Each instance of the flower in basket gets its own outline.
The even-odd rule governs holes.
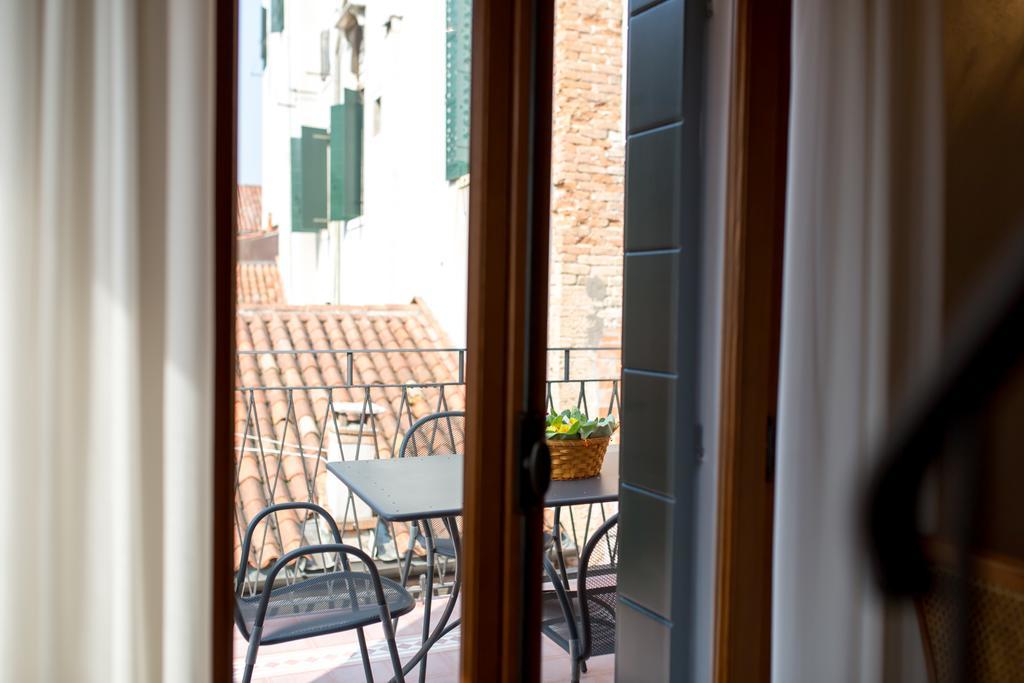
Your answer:
[[[546,422],[546,439],[558,441],[565,440],[582,440],[586,439],[610,437],[618,426],[616,420],[610,416],[601,418],[591,419],[577,408],[572,408],[557,414],[548,414]]]

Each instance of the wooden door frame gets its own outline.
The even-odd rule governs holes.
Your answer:
[[[788,132],[791,0],[736,0],[729,122],[721,376],[714,667],[714,681],[769,681],[771,659],[771,609],[774,485],[774,426],[777,398]]]
[[[234,458],[233,412],[235,333],[235,283],[237,86],[237,0],[219,0],[216,4],[215,28],[213,185],[214,193],[213,219],[214,265],[214,346],[213,407],[211,417],[213,421],[212,476],[210,511],[212,516],[211,622],[211,681],[231,681],[233,676],[234,600],[232,589],[233,578]]]
[[[461,681],[533,681],[539,679],[542,512],[540,501],[523,506],[525,452],[533,440],[543,443],[544,389],[546,362],[551,103],[554,6],[550,0],[475,0],[473,4],[467,356],[467,436],[464,481],[464,523]]]
[[[470,415],[493,418],[485,434],[476,418],[470,417],[465,478],[466,528],[462,680],[536,680],[539,676],[539,593],[526,572],[526,583],[510,579],[540,548],[523,540],[540,537],[540,513],[523,515],[518,505],[519,458],[493,458],[494,451],[517,455],[522,405],[543,413],[543,397],[524,393],[525,311],[531,310],[529,351],[543,358],[546,337],[547,221],[550,163],[550,117],[535,115],[550,108],[550,90],[537,85],[546,78],[550,87],[553,8],[546,2],[474,0],[471,141],[468,397]],[[737,0],[728,174],[723,339],[714,680],[768,680],[770,658],[771,518],[773,487],[764,475],[769,434],[766,420],[774,417],[777,380],[788,100],[789,0],[765,4],[759,12],[750,0]],[[217,2],[214,174],[215,284],[214,454],[231,452],[235,285],[234,265],[237,1]],[[232,675],[231,504],[233,493],[231,460],[215,457],[212,466],[213,558],[211,679],[228,681]],[[532,364],[535,376],[528,383],[543,386],[543,362]],[[531,215],[537,233],[528,244],[527,216]],[[531,307],[516,293],[531,291]]]

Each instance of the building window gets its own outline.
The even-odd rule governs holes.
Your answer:
[[[322,81],[326,81],[330,73],[330,31],[324,29],[320,34],[320,75]]]
[[[342,54],[343,50],[348,56],[347,75],[342,80],[343,86],[351,85],[358,88],[361,76],[361,59],[363,48],[363,27],[364,15],[362,6],[350,5],[346,9],[338,21],[337,26],[345,40],[339,41],[338,54],[339,63],[343,59]],[[345,70],[344,66],[340,68],[341,72]]]
[[[261,15],[260,19],[261,23],[260,28],[260,47],[261,69],[265,69],[267,62],[267,19],[268,21],[267,11],[265,7],[260,8]]]

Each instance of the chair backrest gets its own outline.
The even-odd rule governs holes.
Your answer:
[[[421,457],[435,455],[464,454],[466,430],[465,423],[465,413],[461,411],[444,411],[431,414],[421,418],[412,424],[402,440],[398,453],[398,457]],[[450,539],[450,535],[442,519],[421,520],[420,525],[423,530],[429,528],[435,539]],[[461,530],[461,516],[457,521]]]
[[[399,457],[418,457],[443,454],[459,454],[465,452],[465,440],[466,432],[464,411],[445,411],[428,415],[416,421],[405,434],[398,452]]]
[[[618,543],[617,532],[619,515],[616,513],[607,519],[587,542],[580,557],[580,566],[577,583],[582,631],[582,653],[584,657],[590,657],[592,623],[596,618],[614,623],[617,601],[617,575]]]
[[[331,543],[341,543],[342,537],[334,519],[325,509],[313,503],[300,502],[277,503],[263,509],[250,520],[245,530],[238,556],[235,583],[236,596],[254,595],[260,591],[259,575],[253,580],[249,580],[250,570],[255,569],[266,572],[285,554],[308,545]],[[313,557],[309,559],[319,572],[327,565],[327,557]]]
[[[298,562],[294,561],[285,564],[284,558],[304,547],[313,547],[325,544],[342,544],[342,536],[335,520],[327,510],[313,503],[299,502],[290,502],[271,505],[257,513],[247,526],[241,547],[239,564],[235,578],[235,622],[248,639],[248,631],[240,610],[242,600],[254,598],[258,593],[272,590],[271,581],[261,586],[259,580],[248,581],[250,568],[257,567],[264,572],[273,572],[272,567],[281,561],[285,581],[290,582],[300,578]],[[320,553],[305,555],[300,560],[315,565],[314,570],[319,573],[330,571],[350,571],[349,561],[344,553],[337,554]],[[268,562],[263,549],[268,546],[267,536],[277,535],[280,542],[280,530],[289,524],[296,525],[295,537],[290,544],[282,544],[285,551]]]
[[[975,555],[971,557],[972,573],[967,582],[969,609],[967,616],[967,674],[970,680],[985,683],[996,683],[1024,680],[1024,563],[1014,560]],[[917,600],[917,610],[922,632],[930,678],[935,683],[958,681],[960,673],[957,669],[958,633],[958,604],[956,598],[959,581],[954,562],[954,554],[950,546],[934,542],[927,544],[934,581],[932,590]]]

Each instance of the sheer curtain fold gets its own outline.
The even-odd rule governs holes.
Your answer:
[[[9,91],[0,107],[0,229],[6,237],[0,253],[0,300],[4,329],[0,344],[0,429],[5,436],[0,474],[0,536],[5,560],[0,571],[0,679],[109,681],[204,680],[209,677],[211,390],[212,328],[213,4],[200,0],[153,2],[144,0],[40,1],[0,0],[0,72]]]
[[[898,632],[872,586],[860,532],[863,485],[872,467],[871,451],[903,389],[925,370],[938,345],[941,303],[942,187],[941,4],[920,0],[904,3],[794,1],[791,110],[779,397],[773,593],[773,680],[782,682],[912,680],[919,642],[882,637]]]

